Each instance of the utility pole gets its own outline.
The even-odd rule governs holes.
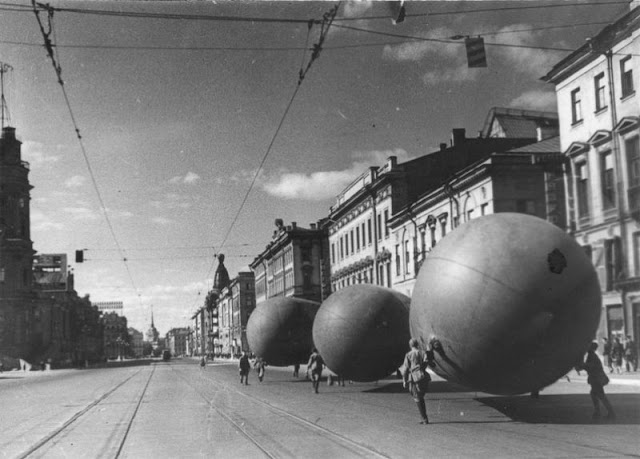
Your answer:
[[[5,111],[6,115],[7,122],[9,122],[9,113],[4,91],[4,74],[14,69],[13,67],[6,63],[0,62],[0,101],[1,123],[2,130],[5,126]]]

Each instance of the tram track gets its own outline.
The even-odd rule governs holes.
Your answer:
[[[283,430],[291,432],[298,431],[297,437],[306,436],[306,444],[316,444],[317,449],[324,451],[333,450],[337,457],[345,457],[388,458],[388,456],[379,451],[311,421],[292,412],[274,405],[237,389],[227,383],[217,382],[215,386],[211,386],[211,380],[202,375],[197,379],[201,384],[195,384],[180,373],[176,371],[177,376],[187,384],[194,392],[208,403],[211,409],[228,422],[260,451],[267,457],[271,458],[290,457],[300,457],[302,453],[295,450],[296,446],[291,446],[288,442],[294,435],[284,436],[276,440],[268,430],[277,422],[279,430]],[[241,412],[233,412],[233,401],[239,397],[248,400],[252,405],[251,409],[247,409],[244,403],[243,411],[252,415],[248,416]],[[260,423],[251,420],[256,418],[268,420]]]
[[[80,421],[85,420],[98,410],[98,408],[113,397],[118,391],[126,386],[131,381],[143,371],[138,370],[110,388],[100,396],[85,406],[79,411],[75,413],[65,421],[57,428],[50,432],[32,445],[26,450],[16,456],[19,459],[25,459],[43,453],[46,448],[51,446],[57,439],[65,435],[71,434]],[[117,442],[117,452],[114,457],[119,457],[127,440],[129,432],[137,414],[155,370],[155,365],[150,372],[142,390],[135,400],[135,407],[129,418],[125,431]],[[112,445],[111,448],[115,449]]]

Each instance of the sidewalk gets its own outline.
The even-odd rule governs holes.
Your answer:
[[[636,386],[640,387],[640,371],[633,372],[614,373],[610,373],[607,369],[606,373],[610,380],[609,384],[633,386]],[[586,384],[587,380],[587,376],[586,371],[580,371],[580,375],[574,370],[568,373],[571,382],[582,382]]]

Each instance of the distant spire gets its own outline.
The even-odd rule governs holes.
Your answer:
[[[151,326],[153,329],[154,325],[153,310],[153,306],[151,306]]]
[[[5,125],[5,118],[8,126],[10,122],[9,112],[5,96],[4,87],[4,74],[9,71],[13,70],[13,67],[6,63],[0,62],[0,101],[1,123],[1,128],[4,129]]]

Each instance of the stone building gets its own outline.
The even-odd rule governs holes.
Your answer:
[[[137,358],[141,358],[143,355],[143,348],[144,336],[142,332],[130,326],[127,331],[130,338],[130,345],[131,343],[130,352],[130,356]]]
[[[28,179],[29,164],[21,159],[21,143],[16,137],[14,127],[3,127],[0,139],[0,359],[35,358],[37,343],[34,343],[33,324],[37,309],[38,301],[33,290],[32,264],[34,251],[30,237],[30,194],[31,186]]]
[[[570,232],[588,253],[598,272],[603,300],[603,308],[598,336],[611,338],[632,335],[637,346],[640,336],[640,98],[637,93],[640,83],[640,10],[639,2],[631,2],[631,11],[603,29],[577,50],[556,64],[543,80],[554,84],[559,108],[561,150],[568,159],[569,167],[566,179],[568,219]]]
[[[438,242],[457,226],[480,216],[501,212],[517,212],[530,214],[546,219],[564,229],[565,224],[563,174],[564,158],[561,154],[558,136],[501,153],[495,153],[451,175],[446,185],[427,192],[418,199],[397,212],[389,222],[394,246],[392,276],[394,289],[411,296],[421,264]]]
[[[128,330],[126,317],[121,316],[113,312],[109,312],[102,316],[103,332],[104,346],[105,356],[109,359],[117,359],[122,360],[125,356],[129,354],[129,349],[131,344]]]
[[[323,222],[312,223],[309,228],[299,227],[295,221],[285,226],[281,219],[276,219],[276,227],[271,240],[263,251],[249,265],[255,276],[255,295],[257,304],[274,297],[297,297],[320,302],[330,294],[328,262],[329,253],[326,229]]]
[[[166,333],[165,344],[166,348],[170,351],[172,356],[184,356],[189,354],[189,343],[190,329],[187,327],[181,327],[179,328],[173,328]]]
[[[443,142],[437,151],[400,164],[393,155],[382,167],[372,167],[356,179],[340,193],[331,209],[327,225],[329,236],[332,291],[338,290],[352,284],[369,283],[393,288],[393,262],[410,248],[406,245],[397,246],[388,223],[393,216],[415,201],[424,193],[442,186],[449,176],[473,163],[486,157],[491,153],[504,151],[537,141],[535,126],[525,134],[529,137],[509,138],[497,136],[483,136],[476,138],[467,138],[464,129],[453,129],[450,146]],[[457,225],[458,215],[450,216],[453,226]],[[495,125],[495,115],[488,124],[489,129]]]
[[[240,272],[221,293],[218,300],[219,322],[219,334],[216,353],[224,355],[238,355],[249,350],[246,334],[246,327],[248,319],[256,304],[254,272]]]

